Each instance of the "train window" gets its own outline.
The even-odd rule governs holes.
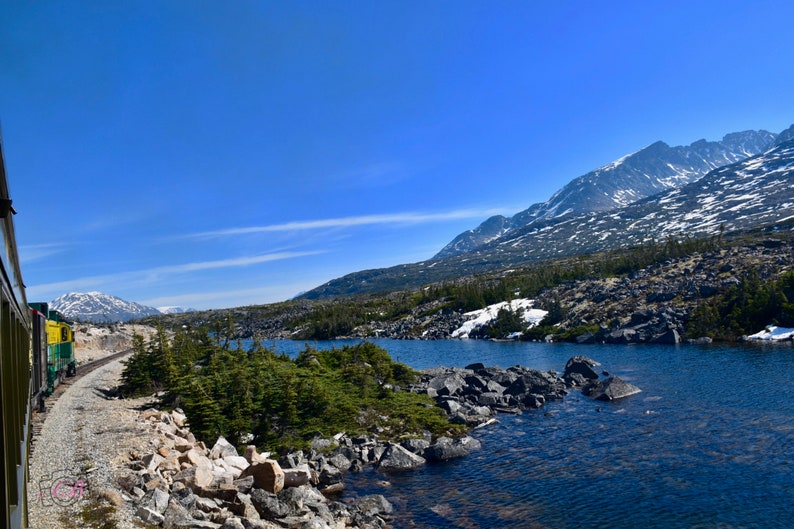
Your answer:
[[[64,342],[69,341],[68,331],[67,327],[62,327],[61,330],[61,341]]]

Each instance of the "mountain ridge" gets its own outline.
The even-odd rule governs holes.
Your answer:
[[[535,223],[561,217],[570,214],[609,210],[625,206],[649,196],[687,184],[705,175],[708,171],[761,153],[773,145],[779,135],[764,130],[727,133],[721,141],[709,142],[704,139],[698,140],[689,145],[672,147],[662,141],[658,141],[574,179],[557,191],[545,202],[534,204],[510,217],[491,217],[474,229],[461,233],[437,253],[433,258],[441,258],[469,252],[509,233]]]
[[[682,186],[637,201],[623,207],[599,212],[570,213],[557,217],[536,220],[519,229],[506,231],[477,246],[474,250],[445,257],[436,256],[426,261],[352,273],[319,286],[300,297],[312,299],[413,288],[433,282],[514,266],[537,260],[595,252],[607,249],[642,244],[647,241],[680,236],[688,237],[715,235],[724,230],[741,230],[785,221],[794,217],[794,187],[790,184],[794,176],[794,125],[775,137],[773,145],[761,154],[712,170],[702,177]],[[504,221],[497,216],[485,221],[497,230]]]

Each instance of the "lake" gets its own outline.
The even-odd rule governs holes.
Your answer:
[[[500,415],[498,424],[474,431],[484,448],[466,458],[393,475],[372,470],[347,476],[346,496],[381,493],[396,506],[395,528],[568,528],[591,527],[630,528],[762,528],[794,526],[794,346],[773,344],[730,346],[611,346],[479,341],[415,341],[373,340],[395,359],[417,369],[442,365],[462,367],[474,362],[505,367],[518,364],[533,368],[562,371],[569,357],[582,354],[601,362],[600,370],[606,370],[640,387],[643,393],[612,403],[593,402],[574,390],[563,400],[517,416]],[[292,356],[304,347],[303,343],[281,342],[266,344]],[[358,343],[354,341],[312,343],[318,348]]]

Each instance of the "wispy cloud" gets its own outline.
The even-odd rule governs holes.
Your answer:
[[[207,261],[160,267],[151,270],[151,272],[162,273],[178,273],[223,268],[247,266],[274,261],[314,255],[321,253],[321,251],[303,251],[301,252],[282,252],[220,260]]]
[[[63,252],[67,250],[67,245],[60,243],[52,243],[50,244],[28,245],[23,245],[18,248],[21,264],[27,264],[41,260]]]
[[[49,295],[54,292],[61,293],[68,291],[101,290],[124,289],[141,284],[151,286],[152,282],[159,281],[174,275],[198,271],[226,268],[241,267],[281,260],[290,259],[319,254],[321,251],[305,251],[301,252],[278,252],[259,255],[209,261],[204,261],[157,267],[148,269],[84,277],[58,282],[28,286],[28,297],[34,299]]]
[[[187,235],[190,238],[211,238],[252,234],[274,232],[299,231],[389,224],[395,225],[404,224],[416,224],[457,220],[472,218],[483,218],[498,214],[507,214],[504,208],[494,208],[492,209],[462,209],[445,212],[428,213],[412,212],[355,216],[291,222],[259,226],[241,227],[201,232]]]

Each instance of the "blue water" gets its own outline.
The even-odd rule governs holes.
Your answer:
[[[484,448],[464,459],[397,474],[381,473],[372,469],[348,477],[346,496],[382,493],[396,506],[396,528],[568,528],[591,527],[628,528],[749,528],[794,527],[794,348],[787,346],[610,346],[470,341],[409,341],[377,340],[394,358],[417,369],[441,365],[462,366],[477,361],[506,368],[514,364],[561,371],[569,357],[580,353],[600,361],[602,368],[640,387],[644,392],[613,403],[594,402],[574,391],[562,401],[517,416],[499,415],[499,424],[475,431]],[[292,355],[304,347],[301,343],[277,342],[277,349]],[[330,341],[311,345],[329,348]],[[355,342],[336,341],[336,346]]]

